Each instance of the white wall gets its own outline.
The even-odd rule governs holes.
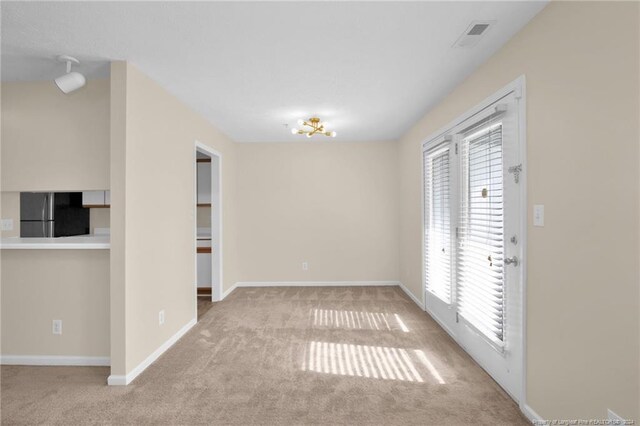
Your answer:
[[[13,229],[4,231],[5,230],[0,231],[0,237],[18,237],[20,234],[20,192],[0,192],[0,215],[2,219],[13,219]]]
[[[51,81],[2,83],[2,106],[1,191],[47,191],[96,190],[109,189],[109,133],[110,113],[109,80],[88,80],[86,87],[68,95],[63,94]]]
[[[110,106],[109,79],[88,80],[84,88],[69,95],[63,94],[51,81],[2,83],[0,167],[1,213],[2,218],[14,219],[14,230],[1,232],[2,237],[19,236],[19,191],[78,191],[96,189],[109,189],[109,146]],[[102,214],[92,215],[92,227],[108,224],[108,217]]]
[[[2,355],[33,356],[60,356],[109,357],[110,348],[109,337],[109,250],[2,250],[1,291]],[[55,318],[63,321],[63,335],[52,335],[52,322]]]
[[[233,143],[202,118],[133,66],[124,62],[113,62],[111,70],[112,125],[111,132],[111,274],[111,314],[112,318],[111,339],[112,375],[123,375],[129,373],[172,336],[195,317],[196,284],[194,231],[196,222],[195,191],[195,140],[221,152],[223,157],[224,275],[223,290],[237,281],[237,256],[235,248],[235,147]],[[166,322],[162,327],[158,323],[159,310],[165,310]]]
[[[88,80],[84,88],[70,95],[63,94],[51,81],[37,82],[2,83],[1,115],[0,178],[1,218],[13,218],[14,230],[1,232],[2,237],[19,236],[19,191],[62,191],[109,188],[109,133],[110,111],[109,80]],[[2,283],[2,355],[41,356],[53,355],[109,357],[109,250],[86,251],[78,250],[3,250],[0,254],[2,261],[1,277]],[[63,319],[63,335],[58,337],[52,334],[52,319]]]
[[[366,143],[340,143],[330,139],[313,142],[305,141],[301,143],[237,144],[238,158],[238,242],[241,272],[240,281],[284,282],[289,281],[398,281],[398,242],[399,216],[397,144],[392,142]],[[302,262],[308,262],[309,271],[302,271]]]

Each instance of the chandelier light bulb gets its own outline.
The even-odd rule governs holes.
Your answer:
[[[291,131],[291,133],[295,135],[296,134],[298,133],[298,129],[294,128],[292,128]]]
[[[312,134],[311,136],[311,133],[306,133],[306,137],[309,138],[311,138]]]
[[[338,134],[334,131],[333,130],[330,134],[331,137],[336,137],[337,135]]]
[[[304,120],[300,119],[299,120],[298,118],[297,123],[299,126],[303,126],[304,124]]]

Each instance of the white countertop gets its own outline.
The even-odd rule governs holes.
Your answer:
[[[109,235],[83,235],[79,236],[52,238],[21,238],[17,237],[0,239],[0,249],[110,249],[110,239]]]

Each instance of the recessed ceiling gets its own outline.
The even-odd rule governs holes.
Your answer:
[[[284,125],[294,126],[297,119],[316,115],[328,122],[339,136],[331,141],[376,141],[397,139],[433,106],[494,53],[546,5],[546,1],[482,2],[450,2],[16,2],[2,2],[2,81],[53,79],[65,70],[54,58],[61,54],[73,55],[83,62],[78,69],[91,79],[107,75],[109,60],[127,60],[198,112],[236,142],[307,141],[304,137],[292,135]],[[471,49],[452,46],[474,20],[495,22],[479,42]]]

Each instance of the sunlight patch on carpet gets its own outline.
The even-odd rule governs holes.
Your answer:
[[[424,383],[424,379],[418,370],[424,367],[439,384],[446,384],[422,350],[408,350],[401,348],[361,345],[329,342],[311,341],[307,345],[302,367],[304,371],[345,376]],[[416,358],[422,365],[415,362]]]
[[[408,328],[401,319],[398,314],[380,313],[361,311],[334,310],[330,309],[314,309],[310,310],[310,322],[315,327],[323,327],[349,329],[382,330],[391,331],[399,329],[403,332],[409,332]],[[397,323],[397,327],[393,326]]]

